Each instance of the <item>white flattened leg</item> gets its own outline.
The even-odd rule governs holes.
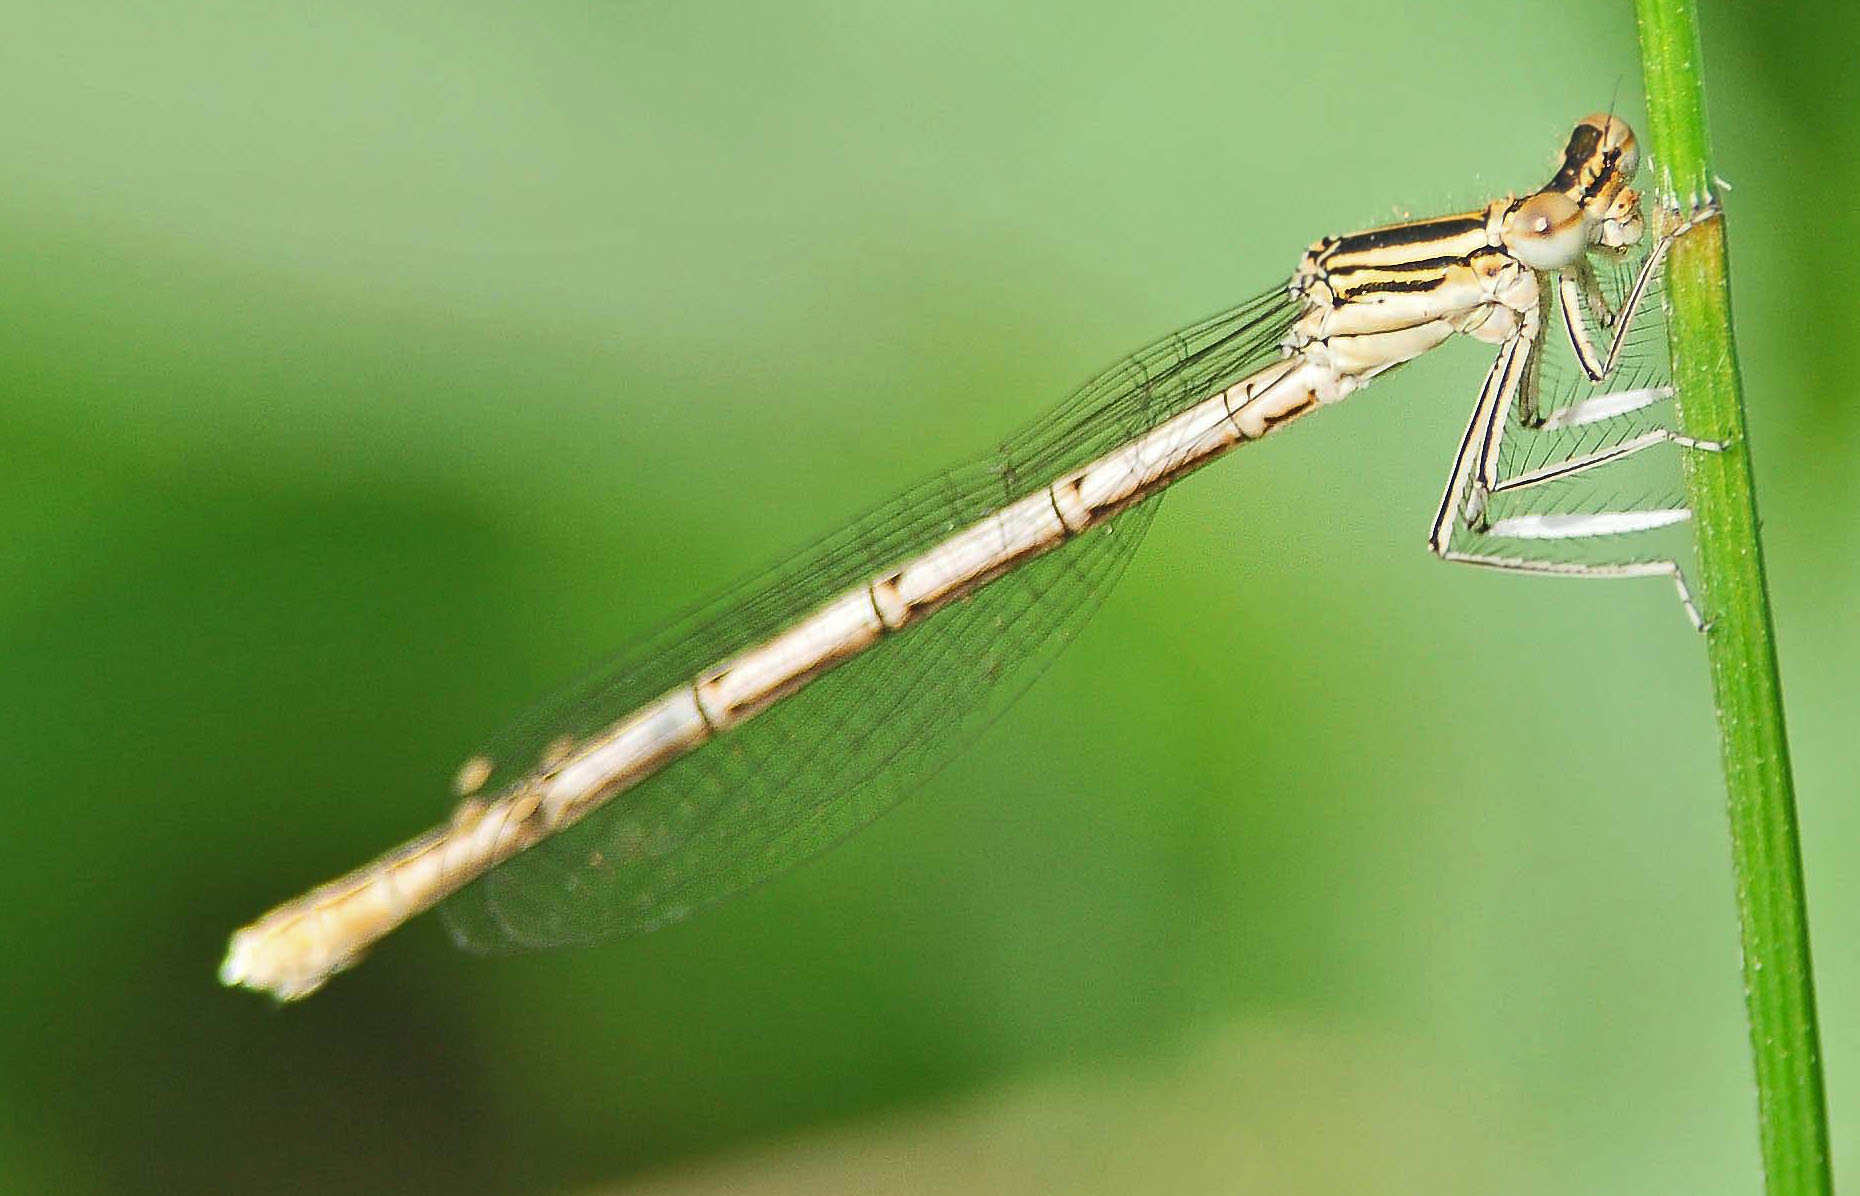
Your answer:
[[[1687,521],[1692,513],[1684,507],[1513,516],[1485,522],[1485,494],[1475,491],[1463,518],[1447,513],[1482,546],[1495,541],[1527,542],[1587,540],[1659,529]],[[1665,576],[1671,579],[1689,621],[1700,633],[1709,630],[1709,624],[1696,605],[1679,564],[1671,559],[1592,563],[1535,558],[1498,549],[1470,551],[1449,546],[1454,523],[1450,522],[1444,530],[1437,524],[1429,545],[1442,560],[1507,571],[1552,576],[1599,578]],[[1566,477],[1580,470],[1561,470],[1553,476]],[[1599,463],[1593,463],[1583,468],[1597,468]],[[1546,476],[1535,481],[1553,480]]]
[[[1555,462],[1499,480],[1487,488],[1489,494],[1506,493],[1525,489],[1548,482],[1570,477],[1631,456],[1659,444],[1670,443],[1698,451],[1719,452],[1725,447],[1717,442],[1696,440],[1665,428],[1656,428],[1604,448]]]
[[[1488,495],[1508,492],[1571,476],[1631,456],[1657,444],[1671,443],[1690,449],[1717,453],[1727,447],[1721,442],[1700,440],[1666,428],[1655,428],[1607,446],[1503,478],[1499,476],[1499,451],[1508,433],[1502,410],[1488,432],[1478,474],[1478,484]],[[1621,418],[1674,395],[1671,386],[1654,386],[1597,395],[1557,410],[1538,421],[1521,420],[1525,427],[1544,432],[1564,430]],[[1530,370],[1521,384],[1516,406],[1526,414],[1534,407],[1535,370]]]
[[[1689,621],[1702,633],[1710,627],[1697,607],[1680,566],[1673,559],[1590,563],[1533,558],[1516,552],[1454,549],[1449,541],[1457,525],[1483,545],[1494,541],[1524,542],[1585,540],[1655,530],[1688,521],[1691,512],[1683,507],[1512,516],[1487,522],[1487,504],[1490,494],[1518,491],[1602,467],[1668,440],[1703,451],[1717,451],[1721,446],[1658,429],[1610,447],[1505,479],[1488,491],[1476,482],[1467,487],[1465,456],[1503,406],[1483,395],[1455,465],[1454,478],[1430,536],[1430,546],[1443,560],[1508,571],[1553,576],[1600,578],[1665,576],[1671,579]]]
[[[1430,532],[1429,547],[1443,560],[1507,571],[1553,576],[1600,578],[1666,576],[1672,581],[1689,621],[1701,632],[1709,630],[1676,560],[1589,563],[1535,558],[1522,554],[1522,544],[1534,541],[1572,541],[1654,530],[1686,521],[1691,513],[1683,508],[1526,515],[1487,522],[1490,495],[1518,491],[1593,470],[1667,441],[1692,449],[1715,451],[1722,447],[1658,428],[1611,446],[1487,484],[1484,475],[1492,472],[1505,434],[1506,414],[1534,378],[1536,321],[1528,318],[1515,338],[1505,343],[1481,387],[1480,397],[1456,455],[1448,486]],[[1568,427],[1630,414],[1666,395],[1664,387],[1599,396],[1552,414]],[[1482,544],[1507,540],[1521,545],[1517,551],[1455,549],[1450,541],[1457,526]]]
[[[1554,411],[1532,425],[1539,430],[1548,431],[1577,427],[1630,414],[1671,397],[1676,393],[1671,386],[1656,386],[1597,395]]]
[[[1590,539],[1610,535],[1629,534],[1672,526],[1690,519],[1690,509],[1681,507],[1598,512],[1530,514],[1494,520],[1482,534],[1498,539],[1549,540]]]

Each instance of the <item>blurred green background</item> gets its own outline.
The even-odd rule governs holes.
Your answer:
[[[1153,3],[39,3],[11,0],[0,53],[0,681],[8,786],[0,1036],[0,1189],[9,1192],[1751,1192],[1759,1180],[1726,838],[1701,648],[1660,582],[1575,586],[1440,567],[1422,537],[1486,356],[1461,344],[1178,488],[1128,576],[1078,644],[984,741],[889,818],[817,864],[671,931],[589,950],[485,961],[454,952],[428,917],[300,1008],[219,989],[213,971],[232,927],[436,821],[458,760],[535,698],[685,605],[1012,429],[1122,352],[1273,283],[1313,237],[1537,184],[1575,117],[1612,105],[1638,116],[1638,62],[1627,4]],[[1706,50],[1720,169],[1729,180],[1736,301],[1795,747],[1840,1173],[1860,1166],[1860,916],[1856,391],[1855,18],[1851,6],[1707,5]]]

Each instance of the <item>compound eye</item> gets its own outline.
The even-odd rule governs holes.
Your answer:
[[[1583,254],[1587,244],[1587,232],[1580,207],[1565,194],[1545,191],[1526,198],[1507,218],[1504,230],[1505,247],[1525,265],[1540,271],[1558,270],[1571,265]]]
[[[1620,156],[1616,163],[1615,170],[1619,178],[1625,182],[1633,180],[1638,171],[1639,159],[1638,145],[1630,131],[1621,149]]]

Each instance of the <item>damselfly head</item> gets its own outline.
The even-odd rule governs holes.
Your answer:
[[[1641,241],[1644,231],[1639,194],[1630,186],[1639,166],[1638,141],[1628,123],[1605,112],[1584,118],[1573,129],[1554,178],[1539,192],[1525,199],[1507,221],[1507,245],[1535,269],[1555,269],[1569,265],[1587,249],[1623,250]],[[1573,209],[1582,225],[1578,244],[1573,244],[1565,220]]]

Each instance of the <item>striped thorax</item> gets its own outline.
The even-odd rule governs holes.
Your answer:
[[[1304,312],[1285,339],[1285,352],[1318,363],[1331,377],[1318,396],[1323,403],[1341,399],[1375,375],[1419,356],[1458,332],[1495,345],[1513,339],[1542,304],[1545,273],[1571,268],[1593,249],[1622,251],[1640,241],[1643,231],[1638,192],[1627,186],[1639,164],[1633,131],[1616,117],[1598,114],[1577,124],[1555,177],[1545,188],[1522,198],[1507,196],[1475,211],[1393,225],[1323,239],[1307,249],[1289,287]]]

